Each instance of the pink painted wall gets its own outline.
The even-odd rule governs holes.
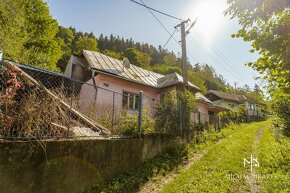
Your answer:
[[[160,95],[158,89],[146,86],[131,82],[111,76],[103,74],[100,74],[95,77],[95,81],[98,88],[96,92],[95,89],[92,85],[94,84],[92,79],[87,82],[88,84],[82,85],[80,93],[80,104],[81,109],[87,113],[91,113],[99,117],[107,116],[112,117],[113,110],[116,116],[122,113],[124,109],[122,105],[123,101],[123,91],[138,94],[142,90],[144,94],[143,103],[143,107],[147,107],[152,114],[152,116],[155,112],[155,108],[158,103],[160,99]],[[196,100],[196,106],[199,112],[201,112],[201,122],[208,122],[208,105],[200,102]],[[198,121],[197,113],[192,113],[192,120],[194,123]],[[138,112],[133,110],[129,110],[130,114],[135,114]]]
[[[200,118],[202,123],[209,122],[208,109],[208,105],[204,103],[202,103],[198,101],[196,101],[196,107],[198,111],[198,112],[202,113],[200,115],[201,117]],[[192,113],[191,115],[191,119],[193,123],[198,123],[198,113]]]
[[[104,113],[113,113],[113,103],[114,105],[114,110],[116,114],[121,113],[123,108],[122,109],[123,91],[138,94],[142,90],[144,95],[143,102],[143,107],[148,107],[149,110],[153,111],[156,104],[159,100],[160,96],[158,92],[158,89],[145,86],[135,83],[130,82],[119,78],[103,74],[100,74],[95,77],[95,81],[98,88],[97,91],[97,96],[93,85],[93,81],[92,79],[87,82],[89,85],[84,84],[81,89],[80,96],[80,105],[84,108],[89,109],[90,106],[94,106],[98,107],[98,111]],[[137,113],[136,111],[130,110],[130,113]],[[114,103],[112,102],[114,98]]]

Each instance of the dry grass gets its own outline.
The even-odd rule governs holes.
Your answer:
[[[73,133],[68,133],[70,127],[81,126],[80,122],[71,114],[68,108],[64,108],[61,104],[58,99],[52,97],[43,89],[36,86],[28,80],[27,80],[18,72],[16,72],[18,81],[21,82],[21,87],[16,90],[16,94],[12,97],[5,96],[5,88],[0,89],[0,137],[30,137],[39,139],[48,137],[73,135]],[[58,96],[62,99],[62,93],[58,92]],[[3,82],[1,86],[6,86]]]

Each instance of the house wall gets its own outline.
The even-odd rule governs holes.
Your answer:
[[[258,105],[254,103],[251,103],[246,101],[245,104],[246,114],[250,116],[262,116],[261,113],[261,108],[258,108]],[[251,105],[254,106],[254,109],[251,109],[250,107]]]
[[[196,106],[199,112],[206,114],[208,114],[208,105],[197,101],[196,104]]]
[[[220,100],[213,101],[213,103],[222,107],[225,108],[229,109],[234,112],[238,112],[239,110],[239,104],[237,102],[233,101],[231,101],[222,99]]]
[[[200,114],[200,119],[201,123],[204,123],[209,122],[208,107],[208,105],[204,103],[197,101],[196,102],[196,106],[197,110]],[[192,123],[197,123],[199,122],[198,113],[196,112],[192,113],[191,114],[191,119]]]
[[[91,110],[91,108],[97,107],[98,109],[97,113],[113,112],[113,107],[115,115],[122,113],[123,95],[124,91],[132,93],[139,95],[139,91],[143,91],[144,96],[143,99],[143,107],[146,107],[153,112],[155,108],[156,103],[159,101],[160,95],[158,92],[158,89],[147,86],[142,85],[124,80],[119,78],[103,74],[98,74],[94,79],[98,88],[96,91],[93,85],[93,79],[89,80],[86,84],[82,85],[80,93],[80,106],[86,110]],[[138,113],[135,111],[131,110],[130,113]]]

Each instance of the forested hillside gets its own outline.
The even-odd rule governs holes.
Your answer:
[[[42,0],[35,0],[31,1],[23,0],[1,0],[0,3],[0,48],[4,53],[4,57],[8,57],[12,59],[20,61],[24,63],[31,64],[39,67],[57,71],[58,69],[56,65],[57,61],[62,57],[61,45],[61,40],[55,36],[58,32],[58,22],[51,17],[47,4]]]
[[[118,59],[128,58],[131,63],[146,69],[163,74],[167,74],[175,72],[182,74],[181,65],[181,59],[177,57],[174,53],[170,52],[166,49],[164,49],[160,46],[157,48],[146,43],[135,42],[134,40],[121,38],[118,36],[110,35],[109,37],[102,34],[97,38],[93,33],[87,33],[79,32],[75,29],[71,27],[67,28],[60,26],[57,37],[63,41],[62,50],[64,54],[58,63],[59,68],[63,71],[71,54],[79,54],[84,49],[99,51],[105,54]],[[189,80],[197,85],[204,91],[210,89],[226,91],[230,89],[226,82],[222,77],[217,75],[212,67],[206,64],[198,64],[192,65],[188,62],[189,70]]]
[[[165,49],[160,46],[157,48],[152,45],[145,43],[136,42],[132,39],[125,39],[115,35],[105,36],[102,34],[96,37],[94,33],[81,32],[72,27],[67,27],[59,26],[58,22],[51,17],[47,4],[42,0],[26,1],[22,0],[16,1],[10,0],[0,1],[0,22],[1,26],[0,35],[0,48],[4,53],[4,57],[19,61],[20,62],[46,69],[63,72],[69,59],[72,54],[78,54],[84,49],[95,51],[99,51],[105,54],[119,59],[128,58],[131,63],[144,68],[163,74],[167,74],[175,72],[182,74],[181,65],[181,59],[176,54]],[[239,92],[231,87],[222,76],[217,74],[214,69],[210,64],[190,64],[188,61],[188,67],[189,80],[200,88],[205,92],[210,89],[231,92]],[[241,88],[239,91],[245,94],[258,93],[250,91],[246,85],[245,88]],[[251,94],[254,96],[261,96],[256,94]]]

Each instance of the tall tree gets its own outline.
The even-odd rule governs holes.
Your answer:
[[[58,62],[57,64],[61,71],[64,71],[67,64],[71,55],[73,54],[73,43],[75,38],[74,33],[74,32],[71,28],[67,28],[60,26],[59,27],[59,31],[57,35],[57,37],[61,39],[62,41],[62,50],[63,54],[61,58]]]
[[[21,50],[22,52],[24,42],[27,41],[27,36],[24,23],[26,18],[25,14],[24,4],[24,0],[15,1],[13,0],[1,0],[0,3],[0,24],[1,28],[0,33],[0,50],[4,52],[4,56],[19,60],[21,55]]]
[[[244,41],[251,42],[253,48],[250,52],[258,52],[261,57],[254,63],[248,63],[248,65],[257,70],[264,75],[264,79],[268,80],[270,84],[269,90],[273,100],[273,107],[278,116],[284,121],[284,132],[290,135],[290,123],[289,119],[290,113],[290,60],[290,4],[289,0],[228,0],[229,7],[225,13],[233,18],[237,18],[242,28],[237,32],[239,33],[233,35],[233,37],[241,37]]]
[[[245,41],[252,42],[252,48],[251,52],[258,52],[261,57],[255,62],[247,64],[265,75],[264,78],[282,87],[290,88],[290,14],[290,5],[289,0],[228,0],[229,7],[225,13],[233,18],[237,18],[242,28],[237,32],[239,33],[233,35],[233,37],[241,37]]]
[[[134,48],[127,48],[124,52],[124,56],[128,58],[131,63],[136,65],[140,67],[147,68],[148,68],[150,64],[151,58],[148,54],[140,52],[140,51]]]
[[[99,51],[98,50],[97,43],[96,39],[88,36],[80,36],[76,42],[76,48],[75,53],[78,54],[83,50]]]
[[[52,70],[57,70],[56,63],[62,55],[61,48],[61,41],[55,36],[58,32],[58,22],[51,17],[47,4],[42,0],[35,0],[27,1],[21,0],[17,1],[7,0],[2,0],[0,3],[0,21],[1,25],[0,40],[0,45],[6,55],[12,59],[32,65]]]

